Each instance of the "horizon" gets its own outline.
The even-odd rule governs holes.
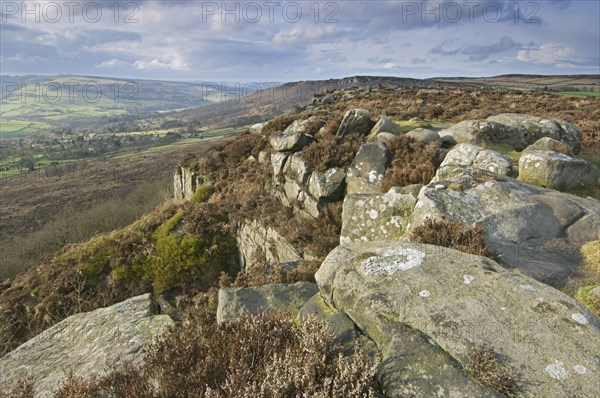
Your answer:
[[[600,22],[597,17],[600,12],[600,3],[587,1],[509,1],[483,0],[478,2],[460,1],[328,1],[236,2],[182,1],[166,2],[147,0],[121,2],[83,1],[76,4],[60,1],[35,1],[19,2],[2,0],[0,12],[1,75],[21,76],[28,75],[52,76],[59,74],[98,77],[179,82],[212,81],[266,81],[287,82],[336,79],[358,76],[400,77],[419,79],[454,77],[493,77],[505,75],[600,75]]]

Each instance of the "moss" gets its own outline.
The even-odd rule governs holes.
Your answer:
[[[596,295],[589,293],[600,285],[588,285],[590,286],[585,286],[578,289],[574,296],[574,298],[583,304],[595,314],[600,317],[600,298]]]
[[[429,122],[421,121],[394,121],[394,125],[395,123],[399,128],[399,129],[402,133],[406,133],[411,131],[417,128],[424,128],[428,129],[432,128],[432,126]]]
[[[210,184],[204,184],[199,186],[198,186],[191,199],[192,204],[193,203],[202,203],[207,201],[214,192],[215,191],[214,187]]]

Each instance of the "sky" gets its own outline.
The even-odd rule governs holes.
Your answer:
[[[0,74],[74,74],[160,80],[201,81],[278,82],[338,78],[359,75],[372,75],[422,78],[446,76],[491,76],[503,74],[600,74],[600,0],[499,1],[494,0],[292,1],[109,1],[66,0],[50,1],[0,1]]]

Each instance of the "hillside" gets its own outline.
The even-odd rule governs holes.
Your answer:
[[[205,82],[180,82],[108,78],[102,77],[70,75],[48,76],[12,76],[2,75],[2,101],[0,105],[0,133],[3,138],[19,136],[56,129],[61,130],[67,129],[78,130],[105,129],[112,126],[140,124],[141,128],[150,129],[160,127],[162,122],[160,114],[166,111],[179,110],[223,102],[230,98],[225,90],[233,84]],[[246,90],[250,93],[257,89],[250,85]]]
[[[377,77],[366,88],[349,78],[346,88],[330,88],[322,95],[307,90],[306,99],[297,103],[278,102],[277,112],[292,111],[251,128],[240,136],[171,158],[174,196],[130,224],[40,258],[30,268],[0,286],[0,323],[2,328],[0,379],[8,388],[21,382],[22,390],[55,391],[60,398],[108,393],[131,397],[190,396],[227,397],[258,396],[359,396],[380,397],[458,395],[473,397],[506,396],[592,396],[599,389],[600,303],[597,258],[599,212],[600,98],[559,96],[542,92],[522,92],[450,87],[396,87],[418,83]],[[262,106],[222,103],[219,116],[204,113],[209,106],[181,113],[182,117],[216,125],[222,120],[261,120],[275,110]],[[49,367],[44,358],[61,358],[60,363],[74,372],[68,376]],[[23,379],[23,362],[38,370],[39,380]],[[111,314],[132,314],[110,329]],[[105,362],[125,352],[132,363]],[[99,339],[98,326],[115,333]],[[77,369],[77,359],[86,356],[86,368]]]

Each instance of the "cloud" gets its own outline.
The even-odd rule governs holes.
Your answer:
[[[505,36],[500,39],[499,42],[488,45],[482,45],[466,47],[462,49],[461,54],[469,55],[468,59],[471,61],[482,61],[497,53],[501,53],[506,52],[512,50],[518,49],[522,46],[518,43],[516,43],[509,37]]]
[[[117,59],[113,58],[113,59],[103,61],[96,65],[97,68],[107,68],[109,69],[123,67],[127,67],[131,66],[130,64],[124,61]]]
[[[133,63],[134,68],[142,70],[146,69],[153,70],[187,70],[187,64],[183,61],[181,59],[177,60],[163,61],[156,58],[151,60],[139,60]]]
[[[435,47],[430,50],[430,53],[434,54],[438,54],[444,56],[451,56],[459,54],[463,48],[446,49],[450,46],[454,47],[453,44],[458,42],[457,38],[452,40],[445,40]]]
[[[561,62],[561,60],[574,58],[576,56],[576,52],[574,49],[558,43],[544,43],[540,45],[536,45],[520,50],[518,54],[517,59],[524,62],[528,62],[544,64],[552,64],[557,62]]]

